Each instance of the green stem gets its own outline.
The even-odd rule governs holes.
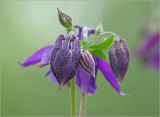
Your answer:
[[[73,31],[73,27],[70,27],[66,28],[67,33],[69,33]]]
[[[76,96],[75,83],[75,78],[73,78],[71,82],[71,117],[76,117]]]
[[[81,92],[81,97],[80,108],[79,117],[85,117],[85,113],[86,103],[86,97],[85,93]]]
[[[119,38],[115,33],[111,32],[104,32],[98,36],[98,40],[102,38],[104,36],[109,35],[113,35],[115,38],[115,40],[119,40]]]

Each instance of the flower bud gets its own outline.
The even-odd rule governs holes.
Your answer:
[[[64,13],[58,9],[57,8],[58,12],[59,20],[62,26],[66,27],[64,28],[68,28],[72,27],[72,18],[68,15]]]
[[[99,23],[96,27],[96,35],[99,36],[102,32],[103,34],[103,27],[101,23]]]
[[[95,63],[93,58],[89,51],[86,50],[81,52],[80,63],[83,69],[87,71],[89,74],[95,78]]]
[[[129,59],[130,61],[129,49],[127,43],[124,39],[118,39],[120,40],[116,40],[114,44],[109,50],[109,58],[111,67],[116,76],[120,83],[122,82],[126,73],[128,69]]]
[[[56,39],[60,41],[56,41],[55,46],[57,43],[61,43],[62,44],[58,44],[59,46],[55,48],[53,48],[51,55],[51,60],[50,65],[51,69],[57,80],[60,86],[63,86],[70,80],[75,76],[77,68],[78,68],[80,56],[80,45],[78,40],[76,36],[72,35],[67,35],[62,39]]]

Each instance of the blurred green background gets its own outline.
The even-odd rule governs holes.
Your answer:
[[[135,0],[137,1],[105,0],[85,1],[17,1],[0,2],[0,38],[1,78],[1,115],[8,116],[23,116],[21,115],[32,116],[70,116],[70,91],[68,87],[60,91],[58,90],[58,86],[53,83],[49,78],[43,77],[48,68],[39,69],[35,66],[27,68],[23,68],[16,62],[24,59],[34,51],[48,44],[53,44],[57,35],[60,33],[65,33],[65,31],[58,21],[57,12],[56,8],[61,9],[73,17],[74,23],[80,23],[89,26],[95,26],[101,20],[105,30],[114,32],[121,36],[125,37],[129,44],[132,55],[128,73],[127,74],[122,89],[125,92],[133,96],[120,97],[103,77],[100,72],[97,79],[98,89],[96,94],[88,97],[86,115],[91,116],[154,116],[158,115],[159,109],[159,97],[158,86],[159,82],[158,71],[143,67],[135,58],[135,49],[140,39],[139,34],[143,23],[154,11],[157,6],[155,1],[151,1],[145,0],[141,1]],[[79,97],[77,97],[78,104],[79,106]],[[79,90],[77,90],[78,96],[79,94]]]

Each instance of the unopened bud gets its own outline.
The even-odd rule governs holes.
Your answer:
[[[102,32],[103,34],[103,27],[101,23],[99,23],[96,27],[96,33],[98,37]]]
[[[64,13],[58,9],[57,8],[58,12],[59,20],[62,26],[64,26],[66,28],[71,28],[72,26],[72,18],[68,15]]]
[[[89,74],[95,78],[95,63],[93,58],[90,52],[86,50],[81,52],[80,63],[83,69],[87,71]]]
[[[116,40],[113,46],[110,48],[109,52],[109,56],[110,64],[112,68],[112,69],[120,83],[122,82],[126,73],[127,72],[130,58],[129,49],[127,43],[124,39],[118,39],[120,40]]]

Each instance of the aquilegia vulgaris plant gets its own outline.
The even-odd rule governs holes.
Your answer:
[[[106,79],[116,91],[120,96],[125,95],[121,90],[121,84],[124,78],[127,71],[130,57],[129,54],[129,49],[127,44],[124,38],[118,37],[115,33],[109,32],[104,32],[101,23],[95,28],[89,28],[85,26],[79,25],[72,25],[72,18],[58,9],[58,14],[61,25],[65,28],[67,33],[63,35],[64,34],[59,34],[54,45],[49,45],[40,49],[34,53],[26,59],[20,63],[23,67],[27,67],[31,65],[38,64],[39,68],[49,65],[49,69],[45,76],[50,76],[51,80],[55,83],[59,85],[59,88],[65,87],[67,86],[71,88],[71,113],[72,117],[74,117],[78,114],[76,112],[75,85],[81,90],[81,100],[79,116],[82,117],[85,115],[85,102],[86,96],[96,93],[97,88],[96,81],[97,73],[99,69]],[[109,50],[108,57],[106,54],[107,50]],[[109,56],[110,65],[107,61]],[[94,35],[91,37],[90,35]]]

